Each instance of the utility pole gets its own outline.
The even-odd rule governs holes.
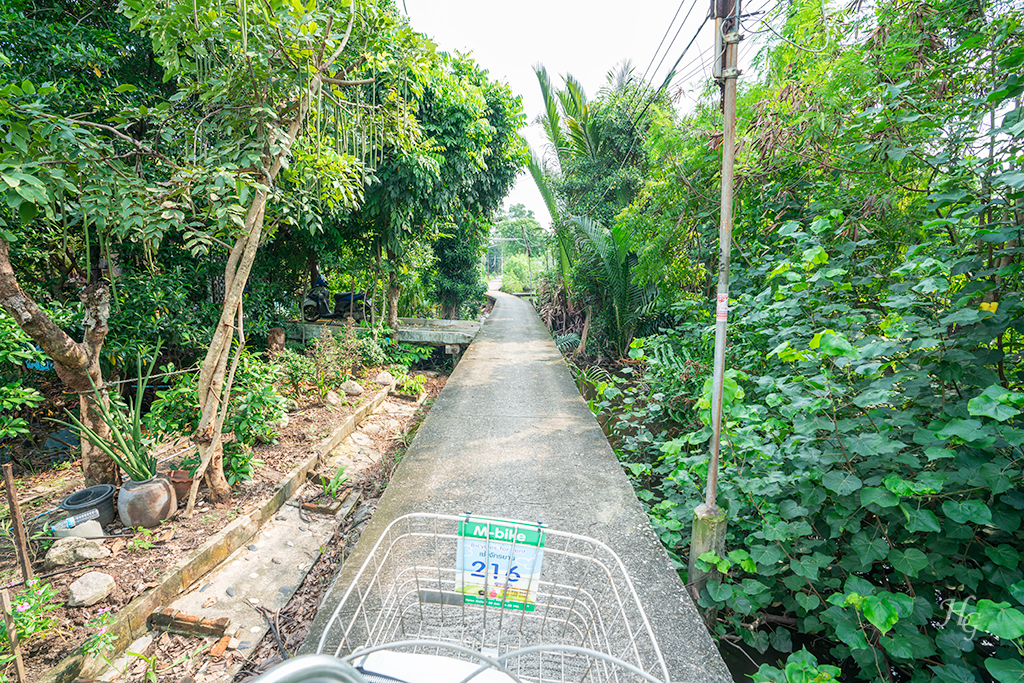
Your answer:
[[[724,82],[723,97],[724,124],[722,145],[723,153],[722,160],[719,275],[716,298],[716,327],[711,408],[712,434],[705,502],[697,507],[694,512],[688,574],[691,591],[696,599],[710,578],[720,578],[716,569],[706,572],[697,568],[697,558],[709,550],[720,558],[725,556],[726,519],[724,513],[717,505],[717,491],[722,420],[722,413],[729,292],[729,278],[733,220],[733,197],[737,95],[740,0],[711,0],[715,19],[715,38],[716,58],[713,63],[713,72],[716,78]],[[714,617],[713,609],[706,617],[710,622]]]

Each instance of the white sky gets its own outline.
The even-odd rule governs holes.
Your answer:
[[[511,3],[488,0],[403,0],[414,29],[431,37],[442,50],[469,53],[494,79],[508,82],[515,94],[521,95],[528,120],[532,122],[542,111],[542,100],[532,65],[543,62],[557,87],[562,85],[560,76],[571,72],[582,84],[592,98],[606,81],[606,73],[627,57],[632,60],[639,76],[644,73],[680,5],[678,0],[641,0],[614,3],[603,0],[521,0]],[[698,0],[656,76],[647,80],[660,84],[708,12],[708,0]],[[550,225],[550,216],[528,172],[522,173],[506,201],[506,206],[520,202],[533,211],[544,226]],[[692,85],[699,86],[701,79],[700,52],[709,53],[713,37],[713,23],[707,23],[679,66],[680,76],[693,76]],[[544,137],[540,125],[532,124],[523,133],[538,154],[542,151]],[[664,44],[668,45],[692,2],[685,2]],[[664,46],[655,61],[655,67],[665,51]]]

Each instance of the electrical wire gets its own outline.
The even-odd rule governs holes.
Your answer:
[[[623,169],[636,143],[639,132],[637,126],[650,107],[660,94],[667,88],[671,81],[674,72],[677,67],[696,40],[704,26],[711,16],[710,10],[686,46],[673,65],[662,84],[658,89],[651,94],[646,105],[640,113],[632,122],[632,128],[637,129],[637,135],[631,136],[630,144],[622,158],[619,167],[616,171],[616,175]],[[591,205],[588,210],[592,211],[600,197],[594,199],[595,204]]]
[[[684,4],[686,0],[681,0],[672,19],[666,28],[661,40],[652,57],[641,79],[641,83],[646,83],[649,72],[664,43]],[[632,96],[631,101],[627,106],[627,109],[633,108],[635,102]],[[642,97],[638,92],[636,97]]]
[[[633,126],[637,125],[654,101],[669,85],[677,67],[690,48],[696,40],[704,26],[712,15],[707,14],[695,33],[666,76],[665,80],[655,93],[652,95],[644,109],[634,121]]]
[[[779,33],[768,24],[765,24],[766,28],[780,39],[789,44],[797,48],[813,54],[819,54],[828,51],[828,47],[816,50],[799,44],[785,37]]]
[[[651,67],[657,57],[666,38],[681,10],[685,0],[681,0],[680,4],[661,41],[642,77],[641,84],[646,85],[649,73],[653,77],[661,68],[672,47],[678,38],[690,15],[697,4],[697,0],[693,1],[676,32],[657,65],[651,73]],[[628,116],[632,118],[643,99],[645,88],[641,87],[631,97],[625,108]]]
[[[694,0],[682,22],[681,22],[677,31],[658,64],[653,73],[651,74],[652,78],[657,74],[675,43],[693,10],[696,6],[698,0]],[[676,65],[678,65],[679,60],[677,60]],[[680,58],[681,60],[682,54]],[[698,33],[699,35],[699,28]]]

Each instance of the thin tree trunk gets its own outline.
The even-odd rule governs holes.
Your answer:
[[[591,318],[591,317],[586,310],[584,313],[584,323],[582,331],[580,343],[572,357],[574,361],[578,355],[586,356],[586,346]]]
[[[230,490],[223,475],[222,458],[222,429],[226,417],[232,384],[244,340],[242,333],[242,295],[261,240],[268,189],[257,189],[244,221],[244,232],[235,243],[225,267],[224,298],[222,312],[200,372],[198,390],[201,415],[193,440],[201,458],[189,495],[185,516],[190,517],[193,512],[199,481],[212,463],[215,471],[208,478],[211,502],[222,503],[230,499]],[[356,14],[351,10],[346,35],[313,74],[304,93],[298,99],[295,116],[284,135],[280,137],[275,155],[264,158],[263,184],[272,188],[278,175],[303,127],[312,101],[318,95],[326,71],[347,47]],[[227,366],[236,329],[241,340],[229,373]]]
[[[55,324],[18,285],[10,260],[8,243],[0,239],[0,304],[15,321],[43,350],[54,362],[57,374],[69,389],[79,395],[81,422],[104,439],[109,439],[109,429],[100,416],[92,386],[104,391],[99,356],[107,333],[110,302],[108,285],[104,282],[98,282],[83,289],[79,295],[84,305],[84,335],[81,343],[75,341]],[[82,438],[82,469],[86,486],[106,483],[116,485],[120,483],[117,467],[109,457]]]
[[[388,307],[387,314],[387,326],[393,331],[398,331],[399,323],[397,312],[398,304],[401,292],[401,288],[398,283],[398,274],[392,271],[389,275],[387,294],[387,303]]]
[[[387,289],[387,299],[386,324],[393,331],[397,331],[399,326],[398,315],[398,303],[401,292],[401,288],[398,279],[398,259],[396,254],[392,249],[387,249],[387,258],[390,265],[388,276]]]
[[[200,463],[193,482],[185,512],[186,518],[192,515],[200,479],[212,463],[215,471],[206,477],[210,490],[210,501],[216,504],[230,501],[230,490],[223,473],[221,432],[226,416],[234,372],[238,362],[238,354],[234,359],[231,370],[225,381],[232,342],[236,329],[241,333],[241,304],[243,292],[262,237],[264,215],[268,194],[266,190],[261,189],[256,191],[244,222],[244,233],[236,242],[225,265],[224,300],[221,316],[201,368],[198,384],[201,418],[193,439],[200,456]],[[317,96],[322,76],[313,77],[308,92],[299,100],[297,113],[281,143],[280,150],[266,170],[264,181],[271,188],[300,131],[308,112],[311,98]],[[330,60],[334,59],[344,47],[344,43]],[[237,314],[239,326],[234,325]]]

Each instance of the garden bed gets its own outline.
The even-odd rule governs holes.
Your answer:
[[[361,424],[378,424],[383,428],[368,435],[382,456],[379,461],[356,476],[353,482],[364,500],[355,514],[342,524],[331,541],[327,544],[288,605],[277,614],[275,621],[281,625],[280,637],[288,653],[293,655],[307,633],[323,593],[372,512],[398,461],[411,440],[414,430],[429,409],[432,401],[421,402],[410,417],[401,417],[388,409],[396,404],[409,403],[392,395],[376,415]],[[175,681],[190,678],[198,682],[227,680],[227,674],[243,666],[243,657],[251,654],[237,678],[248,678],[254,669],[266,669],[280,661],[277,640],[271,630],[250,652],[230,651],[218,658],[211,657],[208,652],[217,639],[168,634],[154,634],[153,642],[138,654],[152,659],[161,672],[161,679]],[[141,683],[146,681],[147,661],[141,658],[129,658],[126,673],[116,679]],[[444,385],[446,377],[428,377],[426,389],[430,398],[437,397]]]
[[[23,647],[28,681],[36,680],[67,656],[76,652],[92,629],[82,628],[102,607],[118,611],[155,583],[167,569],[197,548],[240,516],[257,509],[271,499],[279,482],[310,456],[317,444],[373,395],[371,381],[363,380],[368,391],[358,397],[350,397],[333,405],[324,405],[307,398],[289,414],[287,424],[280,429],[276,442],[257,447],[253,458],[263,462],[254,468],[254,478],[234,484],[230,503],[218,506],[207,504],[204,488],[199,491],[195,512],[191,519],[174,518],[147,533],[122,529],[116,521],[106,528],[107,535],[125,535],[103,542],[112,555],[40,581],[51,584],[61,605],[46,616],[57,618],[57,626],[39,637],[27,639]],[[77,464],[63,470],[24,474],[17,479],[24,515],[28,519],[56,506],[64,497],[82,486]],[[69,585],[88,571],[101,571],[115,577],[116,585],[109,598],[94,607],[78,608],[65,606]],[[21,579],[12,545],[8,543],[0,565],[2,576],[10,582]],[[186,442],[166,443],[159,457],[173,456],[160,469],[171,469],[190,452],[181,453]],[[35,560],[41,561],[50,539],[35,539]],[[57,521],[63,515],[51,513],[39,518],[36,523]],[[14,604],[21,604],[17,596],[24,586],[13,586]]]

